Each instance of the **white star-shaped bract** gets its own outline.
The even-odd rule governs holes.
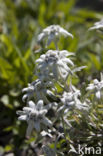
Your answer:
[[[74,66],[74,63],[68,58],[67,57],[71,55],[75,55],[74,54],[69,52],[65,50],[60,51],[58,50],[48,50],[46,54],[41,55],[39,59],[36,60],[36,63],[38,63],[36,67],[38,77],[43,80],[44,78],[44,80],[55,79],[56,81],[59,80],[65,81],[65,80],[69,74],[72,74],[72,72],[69,66]]]
[[[40,125],[42,124],[46,126],[50,127],[52,126],[52,122],[45,116],[47,112],[47,110],[43,108],[43,101],[41,100],[39,100],[36,105],[33,101],[29,101],[28,104],[29,106],[28,107],[24,107],[23,110],[24,111],[17,111],[17,114],[21,116],[18,117],[19,120],[22,120],[27,121],[28,125],[27,132],[26,131],[26,136],[30,136],[31,133],[34,127],[38,132],[39,132],[41,128]]]
[[[88,91],[95,93],[96,98],[99,99],[101,98],[101,92],[103,88],[103,76],[101,72],[101,78],[99,82],[97,79],[96,79],[93,80],[93,83],[87,85],[89,86],[85,89]]]
[[[45,39],[47,39],[47,47],[52,41],[56,44],[57,41],[60,36],[63,35],[65,37],[69,36],[73,38],[73,35],[58,25],[52,25],[50,26],[46,27],[48,28],[43,29],[42,34],[41,32],[38,36],[38,42],[40,42]]]
[[[44,99],[42,100],[47,103],[49,102],[46,96],[47,96],[47,95],[51,97],[52,96],[53,98],[54,95],[52,91],[56,92],[55,91],[55,88],[53,82],[52,81],[48,81],[46,82],[42,81],[39,79],[38,79],[34,81],[30,84],[28,84],[28,87],[23,89],[23,90],[21,91],[26,93],[24,94],[22,99],[25,103],[26,99],[28,101],[34,97],[34,98],[36,101],[40,99]]]
[[[80,94],[81,96],[80,90],[76,89],[73,85],[71,85],[70,90],[69,92],[64,92],[61,99],[61,103],[63,104],[58,110],[58,112],[64,111],[64,113],[66,113],[70,110],[76,108],[74,109],[83,110],[87,110],[88,108],[88,106],[86,102],[84,102],[82,103],[79,99]]]

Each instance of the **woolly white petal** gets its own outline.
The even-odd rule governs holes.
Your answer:
[[[57,111],[58,113],[65,109],[65,105],[64,105],[60,107]]]
[[[16,110],[16,114],[19,115],[23,115],[27,114],[23,111],[18,110],[17,112]]]
[[[99,82],[97,79],[94,79],[93,82],[96,86]]]
[[[28,88],[24,88],[23,87],[22,92],[27,92],[28,90]]]
[[[23,110],[24,111],[28,113],[32,111],[32,108],[26,107],[24,107]]]
[[[38,112],[43,116],[47,113],[47,109],[43,109]]]
[[[100,91],[98,91],[96,92],[96,96],[99,100],[101,96]]]
[[[41,133],[41,134],[43,137],[48,136],[51,138],[53,137],[51,134],[43,130]]]
[[[35,108],[35,103],[33,101],[29,101],[28,103],[30,108],[36,109]]]
[[[62,68],[58,68],[58,76],[61,78],[59,79],[63,78],[61,79],[65,80],[68,74],[66,70]]]
[[[26,94],[22,97],[22,101],[25,102],[25,101],[28,97],[28,95]]]
[[[73,73],[76,72],[80,71],[85,68],[87,67],[85,66],[80,66],[82,67],[78,67],[74,69],[73,68]]]
[[[40,110],[43,108],[43,100],[39,100],[36,106],[37,109]]]
[[[25,115],[20,115],[22,116],[18,117],[18,120],[26,120],[27,118],[27,116]]]
[[[52,91],[48,90],[46,91],[48,95],[52,97],[54,99],[56,99],[56,97],[53,93]]]
[[[67,57],[68,56],[75,55],[75,54],[66,50],[62,50],[61,52],[60,50],[60,57],[63,58]]]
[[[66,57],[70,55],[70,54],[71,53],[66,50],[62,50],[61,52],[60,50],[60,55],[65,56]]]
[[[76,105],[77,109],[82,109],[83,106],[82,105],[79,99],[76,99],[75,103],[76,101]]]
[[[69,73],[69,70],[68,72],[63,68],[58,68],[60,79],[62,78],[64,81],[66,79]]]
[[[72,101],[68,103],[68,107],[73,107],[75,103],[76,102]]]
[[[66,37],[67,36],[69,36],[73,38],[73,35],[64,29],[62,28],[60,28],[59,32]]]
[[[69,110],[69,108],[66,108],[64,112],[64,114],[67,114]]]
[[[88,90],[92,90],[96,87],[92,84],[88,84],[90,85],[85,89]]]
[[[34,62],[39,63],[44,62],[42,61],[44,60],[40,58],[38,59]]]
[[[39,57],[44,60],[46,55],[44,54]]]
[[[91,30],[103,28],[103,25],[98,25],[94,26],[88,29]]]
[[[69,58],[65,58],[63,59],[62,60],[62,61],[73,66],[74,66],[74,64]]]
[[[47,36],[43,33],[40,33],[38,36],[38,42],[41,42],[44,38],[45,37]]]
[[[63,68],[69,72],[70,72],[70,68],[68,67],[66,63],[62,62],[62,60],[59,60],[57,63],[59,66]]]
[[[100,85],[100,89],[102,89],[103,87],[103,80],[99,83]]]

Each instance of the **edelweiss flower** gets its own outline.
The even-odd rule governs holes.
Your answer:
[[[47,104],[49,102],[46,96],[48,95],[49,96],[55,98],[55,96],[52,91],[56,90],[56,89],[51,81],[45,82],[44,82],[39,79],[37,79],[37,80],[28,85],[28,87],[23,89],[24,90],[22,91],[27,93],[23,96],[22,100],[25,101],[27,99],[28,102],[32,97],[34,97],[36,101],[40,99],[44,99],[42,100],[45,101]],[[50,92],[49,88],[51,88],[52,92],[51,90]]]
[[[66,113],[70,110],[74,108],[76,109],[83,110],[87,110],[88,108],[88,106],[86,102],[83,102],[83,103],[75,96],[76,95],[70,92],[64,92],[63,97],[61,99],[62,104],[63,102],[63,106],[61,106],[58,110],[58,112],[61,112],[63,109],[64,113]]]
[[[57,39],[58,39],[60,35],[64,35],[65,37],[69,36],[73,38],[73,35],[58,25],[53,25],[49,26],[47,28],[43,29],[42,34],[41,32],[38,36],[38,42],[40,42],[46,38],[47,38],[47,45],[48,45],[53,41],[56,45]]]
[[[64,92],[62,98],[61,97],[61,101],[63,105],[64,106],[61,106],[58,110],[58,112],[61,112],[63,109],[64,113],[65,113],[74,108],[76,108],[80,110],[85,109],[87,109],[87,105],[84,101],[84,103],[81,103],[81,102],[78,98],[81,94],[79,90],[77,89],[72,85],[71,84],[72,89],[71,87],[72,90],[69,92]]]
[[[96,98],[99,99],[101,98],[101,91],[103,88],[103,75],[101,73],[101,80],[99,81],[96,79],[93,80],[93,83],[89,84],[87,88],[85,89],[88,90],[95,93]]]
[[[67,52],[69,51],[64,50],[60,51],[56,50],[48,50],[46,54],[41,55],[40,58],[36,60],[36,63],[38,63],[36,68],[37,70],[37,74],[39,77],[39,78],[43,80],[43,79],[46,80],[50,79],[50,80],[54,78],[56,80],[63,80],[63,81],[67,78],[68,74],[72,74],[72,72],[69,66],[68,65],[68,64],[73,66],[74,65],[72,61],[68,58],[66,57],[74,54],[72,53]]]
[[[80,105],[80,102],[76,95],[71,92],[64,92],[62,98],[61,97],[61,101],[63,105],[63,106],[60,107],[58,111],[65,110],[65,112],[66,112],[71,109],[75,107],[78,102]],[[77,106],[78,106],[78,105],[77,104]]]
[[[103,18],[101,21],[94,23],[94,26],[89,29],[90,30],[98,29],[103,30]]]
[[[46,112],[47,114],[47,110],[43,108],[43,101],[41,100],[39,100],[37,104],[37,106],[33,101],[29,101],[28,104],[29,106],[28,107],[24,107],[23,110],[24,111],[17,111],[17,114],[21,116],[18,117],[19,120],[22,120],[27,121],[28,125],[26,136],[30,136],[31,133],[34,127],[37,131],[40,131],[40,125],[43,124],[43,125],[51,127],[52,126],[52,122],[46,117],[45,116]]]

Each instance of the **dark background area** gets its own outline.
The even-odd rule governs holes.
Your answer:
[[[103,11],[103,0],[78,0],[77,5],[76,3],[77,7],[81,7],[90,9],[98,11],[98,12]]]

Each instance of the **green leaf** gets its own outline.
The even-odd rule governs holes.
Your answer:
[[[8,152],[12,150],[13,146],[14,145],[6,145],[4,149],[5,149],[5,152]]]
[[[13,49],[13,45],[10,39],[10,37],[9,37],[4,34],[3,33],[0,37],[0,40],[6,45],[8,49],[7,48],[7,52],[8,50],[7,55],[11,55],[9,54],[11,53]]]
[[[92,65],[93,63],[98,71],[99,70],[101,69],[101,65],[98,59],[98,56],[97,56],[93,54],[89,54],[90,60],[92,61]]]
[[[30,57],[31,51],[29,48],[25,53],[24,58],[26,60]]]

